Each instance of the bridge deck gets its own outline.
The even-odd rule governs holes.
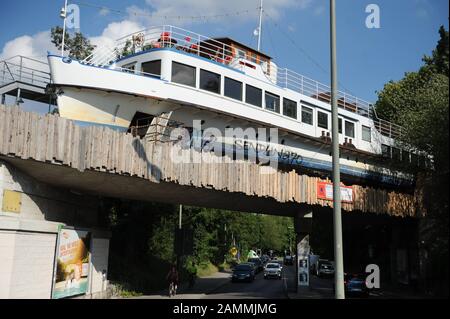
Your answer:
[[[183,149],[175,144],[150,141],[104,127],[95,126],[81,127],[70,120],[53,115],[42,115],[24,111],[18,107],[10,107],[0,106],[0,158],[29,163],[22,167],[31,167],[39,163],[50,165],[61,174],[76,171],[80,177],[90,175],[94,172],[116,176],[115,181],[124,180],[131,187],[123,188],[124,197],[154,199],[154,197],[138,194],[147,190],[139,186],[144,181],[155,189],[159,184],[161,189],[177,189],[180,185],[190,190],[203,189],[219,192],[225,198],[231,194],[238,194],[243,198],[253,201],[269,199],[287,207],[309,205],[332,206],[332,201],[319,198],[317,191],[317,182],[326,181],[319,178],[299,174],[294,170],[287,172],[273,170],[268,174],[268,167],[242,160],[231,160],[227,163],[220,162],[224,159],[211,153],[199,153],[190,149]],[[357,211],[373,213],[383,213],[395,216],[404,216],[419,217],[425,213],[421,203],[420,191],[410,194],[355,185],[351,185],[353,192],[353,202],[343,202],[342,208],[346,211]],[[185,159],[195,156],[201,160],[198,164],[188,160],[176,162],[170,159],[173,152]],[[55,184],[59,178],[54,175]]]

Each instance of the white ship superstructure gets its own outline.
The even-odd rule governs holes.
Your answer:
[[[52,80],[58,94],[57,103],[61,116],[80,121],[112,126],[126,130],[156,116],[170,112],[172,120],[191,128],[194,120],[201,120],[202,128],[214,127],[223,132],[228,128],[278,128],[279,140],[275,148],[286,153],[299,154],[301,161],[300,165],[306,168],[326,171],[331,169],[331,154],[325,145],[329,143],[331,132],[331,112],[329,87],[290,70],[278,67],[269,56],[229,38],[209,38],[174,26],[161,26],[147,29],[119,39],[113,48],[97,48],[92,55],[83,61],[52,55],[48,57]],[[389,182],[401,175],[392,171],[388,166],[380,168],[381,156],[394,157],[399,151],[402,160],[417,160],[416,155],[403,152],[395,146],[395,139],[401,131],[400,127],[378,118],[370,103],[339,91],[339,140],[342,147],[342,173],[357,178],[372,178]]]

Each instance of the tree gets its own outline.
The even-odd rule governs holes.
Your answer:
[[[65,35],[65,51],[69,51],[69,57],[79,60],[82,60],[91,55],[96,46],[91,44],[89,39],[85,37],[82,33],[76,32],[72,38],[66,30]],[[51,29],[51,42],[55,45],[58,50],[62,50],[62,39],[63,29],[58,26]]]
[[[439,30],[440,39],[435,50],[433,50],[431,57],[425,56],[423,59],[427,66],[431,67],[435,73],[442,74],[448,76],[449,72],[449,32],[445,30],[445,29],[442,25]]]
[[[427,181],[424,186],[426,197],[425,202],[427,210],[427,217],[421,220],[420,233],[425,246],[431,257],[431,263],[442,266],[439,270],[434,272],[440,277],[435,279],[445,284],[439,293],[448,294],[448,274],[449,202],[448,198],[449,186],[449,82],[448,74],[449,68],[449,37],[448,32],[442,26],[439,31],[440,39],[431,57],[423,57],[424,65],[416,72],[406,73],[404,78],[396,82],[392,81],[386,84],[382,91],[378,93],[378,99],[375,105],[378,116],[403,126],[403,133],[397,141],[401,147],[425,152],[431,157],[433,165],[432,170],[426,172],[423,180]]]

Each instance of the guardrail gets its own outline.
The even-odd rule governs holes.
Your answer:
[[[222,42],[185,29],[169,25],[163,25],[142,30],[123,37],[117,40],[114,48],[101,47],[96,50],[82,62],[85,63],[104,67],[112,66],[114,62],[131,54],[153,49],[164,48],[174,48],[187,53],[197,55],[240,70],[244,69],[245,61],[256,63],[245,56],[240,56],[233,47]],[[323,102],[331,103],[331,87],[286,68],[278,68],[274,62],[260,64],[269,81],[283,88],[287,88]],[[377,130],[384,136],[395,138],[401,134],[401,127],[377,117],[372,104],[340,90],[338,96],[338,106],[348,111],[373,119]]]
[[[2,86],[14,82],[22,82],[45,88],[51,81],[49,67],[47,63],[34,59],[22,56],[15,56],[6,60],[0,61],[0,86]]]

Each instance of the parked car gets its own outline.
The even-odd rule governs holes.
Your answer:
[[[264,269],[264,266],[260,258],[250,258],[249,257],[248,262],[254,263],[256,267],[256,272],[258,273]]]
[[[285,255],[284,260],[284,264],[287,265],[293,265],[294,263],[294,259],[292,255]]]
[[[366,284],[366,278],[367,274],[361,274],[357,273],[359,274],[346,274],[344,275],[344,279],[345,293],[350,296],[353,295],[368,297],[369,295],[369,289]]]
[[[319,262],[319,265],[317,269],[317,275],[318,277],[327,276],[334,276],[335,271],[333,263],[331,261],[327,261],[323,260]]]
[[[264,279],[272,278],[274,277],[278,279],[281,279],[282,273],[282,268],[281,268],[279,263],[275,263],[271,262],[264,267]]]
[[[243,263],[236,265],[233,270],[232,277],[232,282],[241,281],[245,281],[252,282],[255,278],[255,269],[253,265],[249,263]]]
[[[262,255],[261,258],[263,265],[265,265],[269,262],[267,261],[270,261],[270,257],[267,255]]]

